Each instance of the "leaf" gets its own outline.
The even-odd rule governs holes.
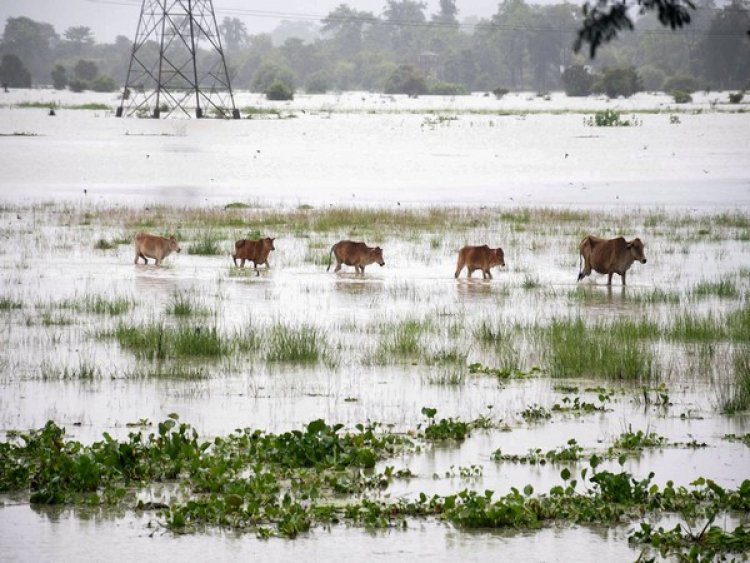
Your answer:
[[[530,496],[532,495],[534,491],[533,486],[532,486],[529,484],[527,484],[524,488],[524,493],[526,496]]]
[[[571,477],[571,473],[569,469],[568,468],[564,468],[561,472],[560,475],[562,479],[566,481]]]

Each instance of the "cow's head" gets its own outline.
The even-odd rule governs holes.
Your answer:
[[[640,238],[636,238],[631,241],[627,243],[627,247],[633,256],[634,260],[638,261],[644,265],[647,261],[644,252],[644,245]]]
[[[502,248],[498,248],[494,251],[495,253],[500,266],[503,267],[505,266],[504,255]]]
[[[368,251],[372,260],[380,265],[381,267],[385,265],[385,262],[383,256],[383,252],[380,247],[376,247]]]
[[[174,235],[168,238],[169,242],[169,247],[170,251],[177,252],[181,252],[181,249]]]
[[[264,248],[268,250],[268,251],[275,250],[274,242],[275,238],[265,237],[267,238],[263,239],[263,244]]]

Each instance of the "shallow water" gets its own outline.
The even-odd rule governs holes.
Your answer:
[[[426,423],[421,407],[437,407],[439,416],[469,420],[485,414],[508,425],[510,432],[476,430],[461,446],[431,448],[381,463],[411,469],[415,478],[393,482],[386,494],[452,493],[467,487],[502,492],[531,483],[538,492],[559,483],[560,465],[533,466],[491,461],[492,451],[523,454],[530,448],[553,449],[574,438],[587,449],[604,449],[627,428],[654,431],[672,441],[706,441],[707,449],[664,447],[627,460],[625,468],[642,477],[654,470],[657,483],[687,484],[700,475],[732,488],[748,477],[750,449],[722,437],[750,432],[750,417],[717,414],[728,361],[721,349],[704,351],[661,343],[658,358],[672,405],[664,409],[642,404],[639,384],[605,383],[615,391],[606,414],[558,415],[541,424],[525,424],[519,412],[533,403],[549,408],[563,397],[544,376],[503,383],[492,376],[468,374],[464,366],[414,365],[378,356],[381,326],[399,319],[429,320],[435,328],[423,336],[423,345],[434,353],[456,347],[467,350],[466,363],[499,361],[494,351],[473,342],[472,327],[483,321],[509,326],[580,315],[589,320],[646,316],[663,323],[682,311],[720,314],[746,302],[750,289],[750,248],[740,228],[704,234],[647,223],[651,213],[692,218],[727,210],[747,215],[750,209],[750,117],[746,114],[680,114],[680,125],[669,125],[668,114],[642,115],[643,126],[605,130],[583,126],[581,114],[509,116],[470,114],[469,110],[508,109],[524,100],[444,99],[439,109],[459,113],[459,119],[438,126],[413,110],[435,110],[436,101],[344,96],[327,100],[303,98],[293,107],[310,110],[294,119],[227,122],[116,120],[104,112],[61,110],[51,119],[41,110],[0,109],[0,133],[31,132],[38,136],[0,137],[3,174],[0,178],[0,296],[22,302],[22,308],[0,311],[0,431],[41,427],[49,418],[66,427],[67,436],[89,443],[106,433],[123,438],[131,429],[125,424],[146,418],[155,423],[175,411],[207,438],[247,426],[273,432],[298,428],[316,417],[348,425],[377,420],[406,432]],[[240,200],[288,210],[301,203],[371,205],[392,208],[431,205],[491,205],[508,211],[529,205],[632,213],[626,236],[646,237],[648,265],[634,264],[626,286],[604,287],[605,277],[593,275],[576,294],[578,224],[478,226],[467,232],[386,233],[384,241],[386,267],[369,266],[365,275],[324,272],[329,246],[348,232],[310,235],[274,231],[277,249],[257,277],[230,269],[231,229],[223,229],[222,256],[193,256],[186,251],[197,234],[185,228],[182,254],[170,256],[162,267],[134,265],[130,243],[105,251],[92,250],[97,239],[133,236],[127,228],[75,223],[87,211],[155,203],[212,208]],[[552,528],[528,534],[466,533],[429,521],[410,521],[408,531],[372,534],[340,525],[329,531],[318,529],[296,541],[264,540],[213,531],[180,537],[147,528],[148,519],[131,513],[87,515],[82,509],[39,510],[4,496],[0,503],[0,551],[15,560],[113,558],[126,547],[134,558],[183,558],[202,553],[229,558],[252,551],[269,560],[296,557],[333,559],[485,559],[495,555],[538,560],[636,559],[638,553],[627,546],[625,529]],[[241,357],[186,362],[205,376],[189,380],[145,376],[157,366],[97,335],[121,323],[181,322],[165,312],[175,292],[184,292],[211,314],[190,321],[231,335],[249,326],[262,329],[277,321],[317,326],[330,341],[332,363],[298,368]],[[457,248],[484,242],[505,247],[507,268],[494,270],[495,280],[453,278]],[[59,306],[88,296],[133,298],[136,307],[123,315],[110,317]],[[736,299],[684,299],[698,282],[730,278],[740,289]],[[680,304],[636,301],[658,288],[681,295]],[[87,365],[99,370],[91,380],[61,380],[60,373]],[[684,370],[689,354],[705,354],[707,369]],[[632,108],[663,107],[664,99],[638,98]],[[457,468],[481,465],[480,477],[460,479]],[[602,381],[575,381],[582,399],[597,399],[582,389]],[[525,370],[539,361],[520,350]],[[389,106],[389,113],[368,114],[371,105]],[[335,104],[347,113],[325,114],[325,104]],[[586,100],[587,108],[608,108],[603,100]],[[552,98],[557,107],[573,107],[574,102]],[[599,220],[590,230],[610,232]],[[543,103],[526,99],[531,110]]]

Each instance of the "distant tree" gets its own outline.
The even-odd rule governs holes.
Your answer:
[[[326,70],[319,70],[309,75],[307,81],[305,89],[309,93],[322,94],[330,90],[332,85],[332,79],[329,72]]]
[[[619,96],[628,97],[641,90],[640,78],[635,68],[631,67],[608,67],[604,68],[601,76],[597,82],[592,86],[594,91],[606,93],[611,99]]]
[[[118,89],[114,81],[111,77],[103,75],[98,75],[90,84],[91,90],[98,92],[112,92]]]
[[[224,47],[229,51],[236,51],[243,47],[248,43],[249,37],[245,24],[239,18],[231,18],[227,16],[222,21],[219,27],[223,40]]]
[[[74,77],[79,80],[90,81],[94,80],[98,73],[98,66],[92,61],[82,59],[77,62],[74,68]]]
[[[398,52],[407,53],[417,48],[416,42],[419,35],[419,25],[424,23],[426,19],[424,12],[427,3],[410,0],[387,0],[383,15],[387,24],[388,35],[392,49]]]
[[[264,91],[264,93],[268,100],[283,101],[292,100],[294,96],[294,89],[289,84],[277,79],[268,86]]]
[[[385,86],[385,92],[391,94],[406,94],[413,96],[428,93],[426,79],[422,73],[415,67],[411,65],[399,65],[393,72],[386,81]]]
[[[260,67],[253,78],[251,86],[252,90],[258,92],[267,92],[272,85],[278,82],[285,84],[290,91],[294,91],[294,73],[286,66],[269,62],[264,62]]]
[[[4,54],[0,62],[0,82],[4,85],[16,88],[27,88],[31,87],[31,76],[28,70],[18,56],[14,54]]]
[[[561,78],[563,83],[565,92],[567,96],[588,96],[591,92],[595,77],[582,65],[570,65],[563,73]]]
[[[706,77],[721,88],[745,88],[750,80],[750,38],[742,32],[750,27],[750,11],[748,2],[734,0],[715,15],[706,34],[702,51],[704,58],[704,70]]]
[[[432,21],[444,25],[458,26],[458,22],[457,18],[458,10],[456,6],[456,0],[440,0],[440,9],[439,13],[432,16]]]
[[[27,67],[34,81],[43,83],[49,79],[52,56],[52,48],[59,39],[52,25],[38,22],[26,17],[10,18],[6,20],[3,36],[3,52],[16,54]]]
[[[354,10],[345,4],[341,4],[327,15],[322,21],[321,31],[332,38],[336,52],[345,55],[354,55],[362,50],[365,29],[374,24],[376,19],[373,13]]]
[[[701,84],[696,78],[690,75],[681,74],[671,77],[663,82],[662,88],[665,92],[669,92],[678,90],[689,94],[693,93],[701,89]]]
[[[65,89],[68,83],[67,71],[63,65],[57,63],[51,73],[51,76],[54,88],[60,90]]]
[[[66,29],[63,35],[68,43],[70,44],[72,54],[79,55],[83,53],[84,49],[93,45],[94,43],[94,35],[90,28],[85,26],[74,26]]]

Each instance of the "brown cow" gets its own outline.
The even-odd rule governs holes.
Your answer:
[[[266,268],[270,268],[268,258],[270,251],[275,250],[274,242],[275,238],[266,237],[258,240],[252,240],[242,239],[235,242],[235,252],[232,256],[235,266],[237,266],[237,260],[241,259],[240,268],[244,267],[245,261],[252,261],[257,275],[260,275],[257,269],[258,265],[266,264]]]
[[[483,279],[492,279],[490,268],[494,266],[505,267],[504,254],[502,248],[493,249],[485,245],[480,246],[465,246],[459,250],[458,261],[454,277],[458,278],[462,269],[466,267],[468,271],[467,277],[471,277],[473,271],[478,269],[482,271],[483,275]]]
[[[647,262],[644,252],[644,243],[638,238],[628,241],[622,237],[607,240],[595,236],[589,235],[582,240],[579,247],[582,268],[579,272],[578,281],[591,274],[592,269],[601,274],[608,274],[608,280],[607,285],[611,285],[613,273],[621,275],[622,285],[626,285],[626,272],[636,260],[643,264]]]
[[[334,271],[337,272],[341,269],[342,264],[355,267],[355,272],[360,273],[364,273],[365,267],[370,264],[374,263],[378,263],[382,268],[385,264],[381,247],[370,247],[362,242],[355,242],[347,240],[342,240],[333,245],[329,254],[329,263],[327,269],[329,272],[331,265],[331,261],[332,255],[335,255],[337,263]]]
[[[139,257],[143,259],[145,264],[148,264],[147,257],[155,259],[155,264],[158,265],[170,254],[174,251],[182,252],[175,237],[164,237],[140,232],[135,235],[135,258],[134,263],[137,264]]]

